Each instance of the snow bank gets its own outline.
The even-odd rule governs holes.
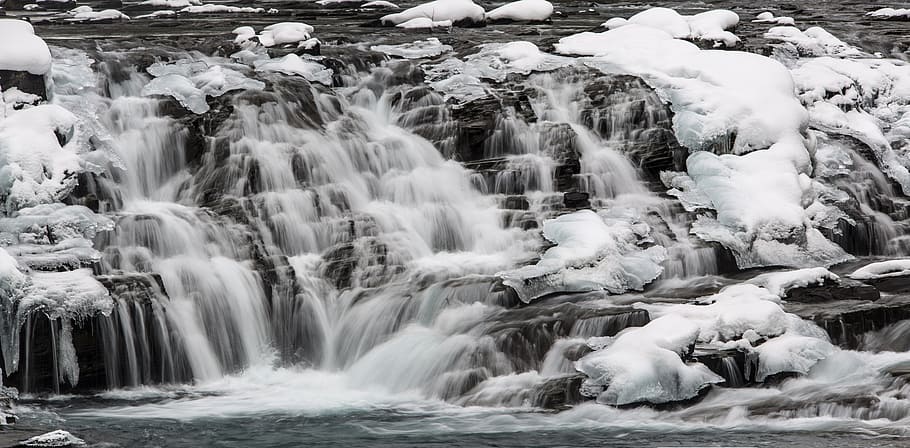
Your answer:
[[[583,393],[597,396],[597,401],[604,404],[617,405],[647,402],[652,403],[665,403],[685,400],[697,396],[699,392],[710,385],[723,382],[723,378],[715,374],[701,363],[685,363],[680,356],[694,344],[698,334],[698,327],[684,318],[668,315],[653,320],[643,327],[627,329],[621,332],[604,348],[584,356],[575,365],[577,370],[588,376],[582,388]]]
[[[896,259],[880,262],[876,262],[862,267],[849,274],[850,278],[858,280],[872,280],[881,278],[898,277],[910,275],[910,259]]]
[[[739,38],[727,30],[735,27],[740,22],[737,14],[728,10],[711,10],[691,16],[684,16],[672,9],[660,7],[654,7],[635,14],[627,20],[619,18],[614,18],[607,21],[602,26],[613,29],[631,24],[652,28],[663,31],[675,38],[700,40],[720,42],[727,46],[733,46],[739,42]]]
[[[387,54],[387,55],[400,57],[408,59],[417,59],[429,57],[434,57],[453,50],[452,46],[441,43],[438,38],[429,38],[425,40],[421,40],[397,45],[375,45],[370,47],[371,50]]]
[[[37,75],[44,75],[51,69],[51,54],[45,42],[34,34],[34,30],[31,24],[21,20],[0,18],[0,36],[4,36],[0,41],[0,70],[21,71]]]
[[[765,288],[772,294],[781,298],[785,297],[790,289],[797,288],[803,288],[815,285],[821,285],[828,281],[836,281],[840,278],[826,269],[821,267],[816,267],[797,270],[770,273],[760,275],[750,280],[749,283]]]
[[[193,113],[201,114],[206,112],[210,109],[205,97],[217,97],[233,90],[261,90],[266,86],[263,82],[248,78],[238,71],[218,65],[210,65],[203,61],[193,61],[184,59],[169,63],[155,63],[148,67],[147,71],[155,77],[142,89],[142,94],[147,96],[154,95],[171,96]]]
[[[867,13],[866,16],[883,19],[903,18],[910,19],[910,8],[894,8],[886,7]]]
[[[283,74],[300,76],[311,82],[317,82],[328,86],[332,86],[332,81],[333,71],[312,60],[302,58],[295,54],[289,54],[279,59],[260,60],[253,62],[257,71],[266,72],[278,72]]]
[[[795,20],[791,17],[783,16],[779,17],[775,17],[772,12],[762,12],[756,16],[756,19],[752,20],[752,22],[759,23],[771,23],[779,25],[787,25],[791,26],[795,25]]]
[[[496,21],[501,20],[524,21],[546,21],[552,14],[554,9],[553,4],[546,0],[519,0],[503,5],[485,14],[486,19]]]
[[[656,245],[643,250],[642,245],[648,237],[650,229],[646,224],[627,219],[604,218],[589,210],[583,210],[546,221],[543,227],[543,237],[556,244],[545,252],[537,264],[497,274],[505,285],[512,287],[517,293],[520,299],[526,303],[555,292],[575,292],[604,290],[617,294],[641,289],[660,275],[663,269],[661,263],[666,257],[666,249]]]
[[[810,154],[814,143],[804,137],[808,122],[808,113],[794,94],[794,84],[789,72],[781,63],[760,55],[734,51],[701,50],[693,44],[679,40],[658,29],[631,24],[601,33],[581,33],[561,39],[555,48],[561,53],[595,56],[585,63],[606,72],[638,75],[658,91],[674,112],[673,127],[678,141],[692,152],[687,161],[687,173],[664,173],[662,177],[673,195],[679,197],[688,211],[715,210],[717,215],[702,214],[691,230],[702,239],[720,243],[734,251],[740,267],[771,265],[804,266],[828,265],[850,258],[843,250],[829,241],[816,229],[809,208],[817,199],[811,183],[812,164]],[[708,151],[733,152],[721,156]]]
[[[423,18],[433,22],[449,21],[454,22],[465,20],[479,23],[484,20],[485,12],[483,8],[475,3],[471,0],[437,0],[426,3],[408,9],[399,13],[384,16],[379,20],[384,24],[399,25],[417,18]]]

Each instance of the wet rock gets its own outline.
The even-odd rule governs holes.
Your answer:
[[[902,320],[910,319],[910,296],[887,296],[876,301],[845,299],[814,303],[807,303],[785,302],[784,307],[787,312],[793,313],[805,319],[813,320],[817,325],[826,330],[833,343],[847,349],[856,349],[861,345],[863,334],[871,331],[875,331]]]
[[[590,208],[589,194],[585,192],[568,192],[563,195],[564,201],[564,206],[568,209],[575,209]]]
[[[0,70],[0,88],[5,91],[11,88],[17,88],[22,92],[29,94],[36,95],[43,100],[47,100],[47,91],[44,75],[37,75],[22,71]]]
[[[574,374],[561,377],[548,379],[534,391],[532,402],[533,406],[546,409],[561,410],[567,409],[588,399],[580,394],[581,384],[587,379],[583,374]]]
[[[843,299],[867,301],[877,301],[881,296],[879,290],[867,284],[845,278],[841,278],[836,282],[826,282],[821,285],[817,285],[793,288],[786,292],[786,300],[791,302],[808,303],[816,303],[829,302]]]

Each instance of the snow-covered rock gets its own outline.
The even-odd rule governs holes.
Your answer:
[[[34,29],[30,23],[16,19],[0,19],[0,43],[0,70],[28,72],[34,75],[45,75],[51,68],[51,54],[45,42],[39,37],[34,34]]]
[[[604,218],[589,210],[582,210],[544,222],[543,237],[556,244],[545,252],[537,264],[497,274],[504,284],[514,289],[521,300],[527,303],[549,294],[560,292],[575,292],[604,290],[617,294],[632,290],[639,290],[659,276],[663,270],[661,263],[666,258],[666,250],[658,245],[643,249],[641,244],[648,236],[650,229],[646,224],[625,219]]]
[[[190,6],[198,5],[202,5],[201,0],[145,0],[138,4],[142,6],[158,7],[173,8],[184,8]]]
[[[242,7],[220,4],[202,4],[184,7],[179,12],[183,13],[196,14],[234,13],[248,13],[253,14],[264,13],[267,11],[263,8],[255,7]]]
[[[837,281],[839,277],[823,267],[816,267],[789,271],[776,272],[760,275],[755,277],[748,282],[767,289],[770,293],[782,298],[786,296],[789,290],[795,288],[803,288],[816,285],[821,285],[829,281]]]
[[[783,16],[779,17],[775,17],[772,12],[766,12],[759,13],[756,17],[752,22],[757,23],[770,23],[778,25],[784,25],[795,26],[795,20],[791,17]]]
[[[607,21],[602,26],[613,29],[632,24],[657,29],[665,32],[675,38],[701,40],[722,43],[727,46],[733,46],[739,42],[739,38],[727,30],[735,27],[740,22],[737,14],[728,10],[711,10],[691,16],[684,16],[672,9],[660,7],[654,7],[638,13],[628,19],[614,18]]]
[[[863,54],[860,50],[842,41],[825,30],[820,27],[811,27],[803,31],[793,26],[776,26],[768,30],[763,36],[767,39],[790,43],[794,45],[800,53],[810,56],[857,56]]]
[[[453,22],[450,20],[445,20],[435,21],[429,18],[423,17],[417,17],[395,25],[397,28],[412,29],[422,29],[445,28],[449,28],[453,26]]]
[[[436,22],[451,21],[452,23],[462,21],[469,21],[479,23],[484,20],[485,11],[482,7],[476,4],[471,0],[435,0],[430,2],[419,5],[398,13],[383,16],[380,20],[383,24],[399,25],[417,18],[427,19],[431,22]]]
[[[713,373],[701,363],[685,363],[681,357],[697,339],[699,330],[697,326],[686,318],[670,315],[653,320],[643,327],[626,329],[608,342],[606,346],[583,357],[575,365],[577,370],[588,376],[582,388],[583,393],[597,397],[597,401],[605,404],[618,405],[647,402],[656,404],[687,400],[696,396],[705,388],[724,381],[722,377]]]
[[[885,261],[872,263],[862,267],[849,274],[849,277],[856,280],[873,280],[882,278],[906,276],[910,275],[910,259],[895,259]]]
[[[30,438],[20,443],[19,446],[28,447],[54,448],[77,447],[81,447],[86,445],[84,441],[68,432],[63,430],[56,430],[51,432]]]
[[[554,9],[552,3],[546,0],[520,0],[503,5],[486,13],[486,19],[493,21],[509,20],[514,21],[546,21],[552,14]]]
[[[449,45],[444,44],[436,38],[430,38],[397,45],[375,45],[370,47],[371,50],[406,59],[416,59],[430,57],[435,57],[451,51],[453,48]]]
[[[367,9],[372,8],[376,9],[381,8],[395,9],[399,9],[399,5],[383,0],[379,0],[375,1],[372,1],[362,4],[361,7]]]
[[[893,8],[888,7],[882,8],[870,12],[865,15],[867,16],[880,19],[906,19],[910,20],[910,8]]]
[[[105,21],[126,20],[130,20],[130,17],[120,11],[113,9],[108,9],[100,11],[85,11],[79,12],[70,18],[65,19],[69,21]]]
[[[266,26],[258,35],[253,27],[249,26],[243,26],[235,28],[232,32],[236,36],[234,42],[238,44],[243,44],[249,41],[255,37],[262,46],[269,47],[291,45],[299,45],[303,42],[308,42],[312,40],[312,34],[314,31],[314,27],[308,24],[300,22],[281,22]]]

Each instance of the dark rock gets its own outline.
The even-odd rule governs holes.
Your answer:
[[[564,199],[564,206],[569,209],[575,209],[590,208],[591,205],[589,201],[589,194],[585,192],[580,192],[574,191],[565,193],[563,197]]]
[[[546,409],[563,410],[587,400],[580,392],[581,386],[586,378],[583,374],[574,374],[561,377],[551,378],[547,380],[534,391],[532,402],[533,406]]]
[[[816,285],[805,287],[791,288],[786,295],[786,300],[791,302],[810,303],[816,303],[829,302],[843,299],[854,300],[877,301],[881,296],[879,290],[864,283],[844,278],[840,278],[837,282],[832,282],[828,281],[821,285]]]
[[[44,75],[37,75],[22,71],[0,70],[0,88],[7,90],[14,87],[18,88],[22,92],[39,96],[43,100],[47,100],[47,90]]]
[[[910,319],[910,296],[889,296],[875,301],[842,299],[833,301],[817,303],[806,303],[786,302],[784,306],[785,310],[806,319],[812,320],[822,328],[826,330],[833,343],[848,349],[855,349],[861,345],[863,334],[872,331],[879,330],[889,325],[905,319]]]

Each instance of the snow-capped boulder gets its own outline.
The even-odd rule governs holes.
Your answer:
[[[627,20],[622,18],[613,18],[601,25],[609,29],[613,29],[628,25],[637,25],[652,28],[663,31],[675,38],[717,42],[729,47],[733,46],[739,42],[739,38],[727,30],[734,28],[739,22],[739,16],[734,12],[727,10],[712,10],[690,16],[682,15],[672,9],[661,7],[654,7],[635,14]]]
[[[524,21],[531,22],[546,21],[552,14],[554,9],[553,4],[546,0],[520,0],[503,5],[485,14],[488,21]]]
[[[400,25],[415,19],[427,19],[432,23],[449,21],[453,24],[459,22],[481,23],[484,19],[485,13],[484,9],[470,0],[436,0],[407,9],[401,12],[384,16],[379,21],[386,25]]]

